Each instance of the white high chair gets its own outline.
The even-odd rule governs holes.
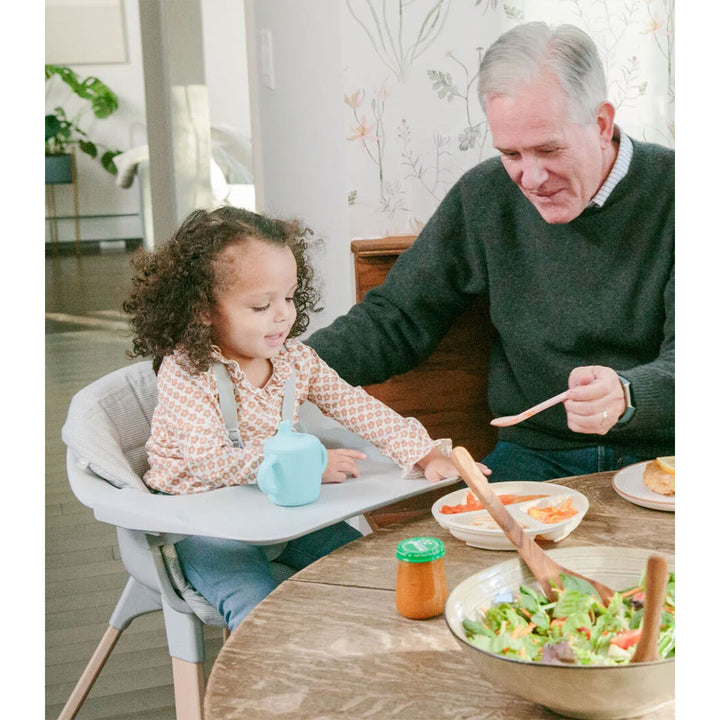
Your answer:
[[[67,447],[67,471],[71,487],[78,500],[93,510],[96,519],[116,526],[121,557],[130,577],[110,619],[109,626],[58,719],[74,719],[122,633],[137,616],[162,610],[172,664],[177,720],[201,720],[204,689],[203,624],[227,626],[214,608],[185,581],[172,544],[191,534],[236,539],[264,546],[275,545],[387,504],[456,482],[452,479],[432,484],[423,479],[401,478],[400,469],[373,446],[323,416],[308,402],[299,410],[304,430],[318,435],[327,447],[348,447],[362,450],[369,456],[361,465],[362,476],[339,484],[322,486],[320,499],[306,506],[287,508],[275,506],[254,485],[236,486],[193,495],[169,496],[151,493],[141,479],[148,466],[145,447],[157,398],[156,377],[149,361],[133,363],[94,382],[73,396],[61,435]],[[270,567],[278,580],[286,579],[293,571],[277,562]]]

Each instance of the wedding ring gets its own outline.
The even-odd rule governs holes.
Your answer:
[[[607,412],[604,408],[601,413],[602,417],[601,422],[601,427],[604,427],[605,423],[607,422],[608,416]]]

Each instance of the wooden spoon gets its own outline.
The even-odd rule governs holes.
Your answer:
[[[498,417],[490,421],[491,425],[499,427],[507,427],[517,424],[526,420],[538,413],[567,400],[568,395],[568,391],[563,392],[527,409],[520,413],[515,415]]]
[[[560,574],[572,575],[583,579],[592,585],[597,592],[605,607],[615,594],[612,589],[598,582],[566,568],[551,559],[535,541],[535,540],[524,532],[521,526],[513,517],[499,499],[467,450],[462,447],[455,447],[452,452],[452,458],[460,475],[483,503],[490,514],[517,549],[520,556],[531,570],[546,597],[550,600],[556,598],[556,591],[549,581],[554,580],[558,588],[562,586]]]
[[[668,566],[666,557],[658,555],[653,555],[648,558],[646,569],[645,596],[641,636],[630,662],[634,663],[659,661],[660,657],[658,651],[658,638],[668,578]]]

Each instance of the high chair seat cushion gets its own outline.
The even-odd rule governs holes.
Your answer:
[[[150,434],[150,425],[157,398],[156,377],[150,361],[136,363],[109,374],[91,384],[72,399],[62,434],[63,440],[72,451],[77,465],[83,469],[88,469],[118,489],[130,488],[149,493],[141,478],[148,467],[145,444]],[[183,574],[173,544],[161,546],[162,556],[172,584],[198,617],[206,624],[225,626],[224,620],[210,604],[190,586]]]
[[[116,487],[134,489],[149,492],[141,478],[149,467],[145,448],[145,444],[150,435],[150,425],[157,398],[156,377],[150,361],[143,361],[116,371],[94,382],[73,398],[62,431],[63,442],[73,451],[81,466],[89,467],[92,471]]]

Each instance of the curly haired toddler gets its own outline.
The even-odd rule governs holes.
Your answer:
[[[133,290],[124,305],[134,332],[133,356],[152,357],[158,374],[158,401],[147,446],[150,468],[143,479],[151,489],[168,494],[198,493],[230,485],[254,483],[263,455],[263,442],[276,433],[280,422],[284,387],[293,369],[296,376],[296,406],[309,399],[325,414],[366,439],[402,467],[404,476],[423,475],[433,481],[458,475],[448,456],[450,440],[432,440],[417,419],[402,417],[358,387],[347,384],[308,347],[296,338],[305,330],[319,298],[312,286],[312,271],[307,260],[311,231],[298,222],[273,219],[238,208],[222,207],[213,211],[198,210],[189,215],[171,240],[154,252],[139,251],[134,260]],[[187,580],[218,609],[231,629],[279,582],[262,548],[237,541],[192,536],[175,544]],[[276,561],[296,571],[361,534],[343,522],[288,542]],[[239,417],[241,447],[233,446],[222,418],[213,364],[223,363],[232,381]],[[322,482],[340,482],[360,474],[358,462],[366,456],[357,450],[330,448]]]

